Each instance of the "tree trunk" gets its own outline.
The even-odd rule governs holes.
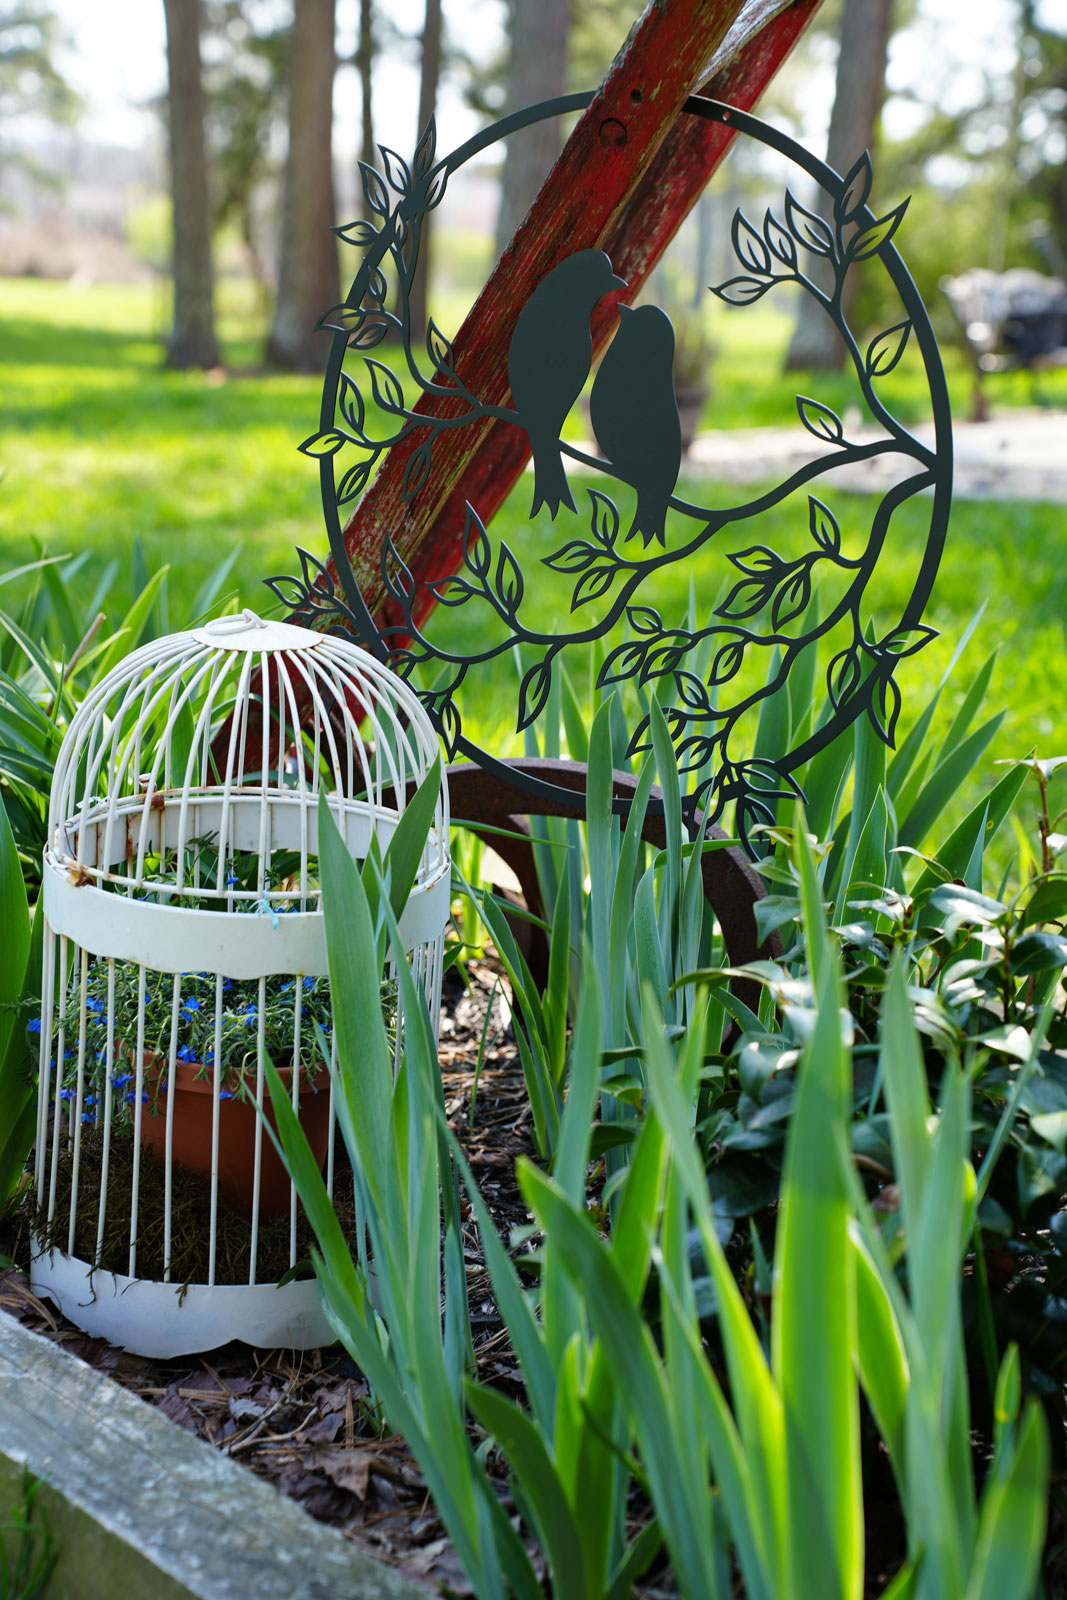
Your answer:
[[[565,93],[567,52],[573,0],[509,0],[510,60],[508,74],[507,112],[513,112],[539,101],[553,98]],[[501,256],[532,203],[562,149],[562,132],[557,119],[550,119],[515,134],[507,139],[496,230],[496,257]]]
[[[332,102],[335,65],[335,0],[296,0],[292,36],[289,114],[289,147],[286,167],[278,293],[267,351],[268,360],[297,371],[322,370],[329,347],[327,335],[313,330],[321,314],[341,299],[336,238],[331,231],[336,219],[332,165]]]
[[[356,62],[361,90],[361,141],[360,160],[367,165],[376,165],[376,154],[373,121],[372,80],[374,52],[373,13],[372,0],[360,0],[360,15]],[[360,182],[357,187],[364,219],[371,221],[373,217]]]
[[[213,367],[220,362],[214,327],[211,207],[208,192],[200,47],[201,0],[164,0],[168,65],[168,109],[173,220],[173,265],[174,299],[173,326],[168,344],[167,364],[174,368]]]
[[[442,0],[426,0],[424,27],[422,38],[420,90],[416,141],[421,137],[435,109],[441,57],[442,15]],[[428,324],[428,308],[427,303],[429,279],[432,211],[427,211],[422,220],[418,262],[410,293],[409,303],[412,346],[422,343]]]
[[[831,115],[827,149],[827,165],[844,175],[866,148],[871,151],[883,99],[893,0],[845,0],[842,16],[834,103]],[[786,358],[785,370],[808,369],[823,370],[838,369],[843,365],[846,353],[844,343],[828,316],[810,295],[802,294],[796,324]],[[848,320],[858,287],[857,267],[853,267],[847,276],[841,309]],[[832,200],[820,189],[814,211],[832,226]],[[811,276],[822,288],[829,286],[820,276],[821,258],[816,258]]]

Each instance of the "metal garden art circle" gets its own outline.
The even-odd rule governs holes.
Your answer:
[[[552,789],[471,741],[460,716],[464,685],[487,673],[497,695],[516,653],[520,662],[514,729],[519,734],[545,711],[560,664],[595,640],[601,653],[597,683],[629,694],[630,754],[650,748],[649,695],[659,698],[687,784],[686,822],[717,821],[734,804],[734,825],[749,848],[752,825],[772,821],[776,800],[801,793],[796,773],[857,717],[867,715],[883,741],[892,746],[900,704],[895,668],[936,635],[921,619],[940,560],[951,496],[951,427],[943,371],[928,316],[893,241],[907,202],[880,216],[869,208],[872,166],[865,153],[843,179],[782,133],[722,103],[691,97],[685,112],[726,123],[789,159],[831,197],[832,224],[799,203],[790,191],[758,228],[737,211],[731,228],[738,271],[710,290],[726,303],[743,307],[788,284],[815,298],[840,331],[870,430],[852,441],[840,416],[816,397],[797,395],[797,423],[812,437],[813,457],[768,491],[737,505],[695,505],[676,493],[682,451],[671,366],[676,337],[659,307],[618,305],[619,325],[592,384],[588,414],[599,455],[560,437],[591,369],[590,317],[603,295],[626,290],[604,251],[582,248],[556,262],[521,306],[506,361],[511,405],[491,405],[467,386],[451,340],[431,320],[427,330],[411,326],[409,298],[424,218],[440,202],[451,174],[498,139],[535,120],[585,107],[591,96],[571,96],[506,119],[439,161],[432,121],[410,164],[384,149],[384,174],[363,166],[364,193],[374,218],[336,230],[362,255],[348,298],[321,319],[334,333],[318,432],[300,447],[318,460],[335,575],[301,550],[302,576],[271,580],[295,619],[317,627],[343,626],[413,684],[449,750],[528,789]],[[415,575],[388,527],[373,533],[378,559],[372,599],[349,562],[342,524],[385,454],[403,441],[408,454],[401,500],[416,504],[431,482],[442,437],[488,418],[525,430],[534,462],[529,537],[519,550],[496,538],[469,499],[457,515],[456,560],[446,572]],[[904,607],[876,616],[879,576],[902,560],[891,538],[893,514],[923,490],[931,490],[928,531]],[[865,260],[879,261],[901,303],[901,318],[863,345],[841,309],[846,274]],[[934,420],[933,449],[912,435],[890,411],[879,389],[906,353],[921,360]],[[899,456],[907,472],[880,500],[836,497],[831,476],[839,467],[883,455]],[[794,673],[808,682],[811,716],[772,719],[782,749],[755,744],[759,716]],[[695,580],[711,614],[676,625],[654,601],[670,568]],[[791,530],[780,552],[754,540],[750,523],[773,508],[788,508]],[[392,368],[370,353],[391,331],[402,343]],[[816,649],[824,666],[827,700],[810,693]],[[576,467],[600,480],[577,497],[567,473]],[[553,582],[560,612],[548,615]]]

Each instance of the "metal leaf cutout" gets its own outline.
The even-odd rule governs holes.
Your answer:
[[[544,661],[537,663],[526,672],[520,685],[516,731],[521,732],[534,721],[544,708],[550,694],[552,677],[552,658],[548,657]]]
[[[798,395],[796,401],[797,409],[801,420],[808,431],[825,442],[837,445],[845,444],[843,425],[839,416],[829,407],[811,398]]]
[[[764,239],[749,223],[738,209],[734,216],[731,233],[735,253],[742,265],[755,274],[762,276],[770,272],[770,254],[768,246]]]
[[[906,198],[902,203],[884,217],[856,235],[849,247],[849,255],[851,260],[859,262],[867,259],[892,239],[902,219],[909,202]]]
[[[865,371],[869,378],[885,376],[895,368],[904,353],[912,327],[911,320],[905,320],[885,330],[870,342],[865,357]]]
[[[873,180],[873,171],[869,152],[864,151],[843,180],[841,192],[834,206],[835,218],[841,223],[856,219],[867,203]]]
[[[834,252],[834,240],[832,231],[825,221],[805,208],[787,190],[785,202],[786,223],[790,231],[802,246],[816,254],[832,256]]]
[[[385,182],[379,171],[361,160],[358,164],[364,196],[370,209],[384,218],[388,216],[390,209],[390,201]]]

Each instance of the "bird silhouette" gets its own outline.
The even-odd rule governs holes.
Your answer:
[[[561,503],[575,509],[560,455],[559,440],[563,422],[583,387],[592,361],[591,314],[599,299],[612,288],[625,287],[625,281],[614,274],[609,257],[602,251],[587,248],[567,256],[536,287],[518,316],[509,348],[508,375],[513,401],[531,443],[535,474],[531,518],[543,503],[554,520]]]
[[[601,363],[590,395],[590,418],[595,436],[606,458],[637,491],[635,516],[625,538],[630,539],[640,530],[645,548],[654,537],[664,544],[667,506],[677,481],[681,458],[681,433],[672,373],[675,335],[669,317],[656,306],[630,307],[619,305],[620,325]]]

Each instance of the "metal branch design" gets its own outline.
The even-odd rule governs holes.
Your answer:
[[[432,119],[410,164],[383,147],[384,173],[362,166],[363,193],[375,218],[335,230],[364,256],[347,300],[320,319],[363,361],[358,378],[342,366],[334,393],[333,422],[299,446],[305,454],[331,460],[336,508],[357,499],[384,453],[417,431],[423,436],[407,462],[401,497],[410,501],[429,483],[440,435],[492,417],[527,429],[535,451],[535,500],[572,516],[563,457],[637,493],[638,510],[627,532],[614,498],[591,488],[583,521],[541,563],[569,581],[572,631],[533,628],[522,616],[531,583],[517,552],[492,537],[468,502],[460,567],[449,577],[418,581],[388,535],[380,548],[381,577],[399,620],[377,629],[375,645],[403,678],[428,668],[435,681],[418,692],[450,751],[494,762],[464,735],[458,696],[469,673],[522,647],[532,660],[518,686],[515,727],[520,733],[542,715],[562,651],[627,630],[603,660],[599,687],[631,685],[662,700],[682,772],[692,775],[686,810],[717,820],[730,804],[746,845],[754,826],[773,821],[775,801],[801,792],[793,773],[859,714],[892,746],[901,702],[895,667],[936,635],[921,619],[945,536],[951,476],[950,426],[940,358],[922,305],[893,244],[908,202],[878,217],[867,208],[874,176],[866,153],[842,179],[775,130],[715,102],[690,100],[687,111],[729,122],[797,161],[833,198],[833,225],[786,193],[780,217],[768,209],[759,230],[737,210],[730,233],[740,272],[710,290],[728,305],[747,306],[783,283],[816,298],[843,337],[863,402],[883,433],[875,440],[849,441],[838,413],[814,397],[797,395],[798,421],[824,450],[770,490],[732,508],[695,505],[673,493],[670,420],[660,427],[666,467],[642,466],[641,435],[605,383],[594,427],[605,455],[592,455],[558,438],[570,391],[557,374],[576,358],[551,348],[543,359],[559,363],[545,376],[531,371],[516,331],[509,364],[514,406],[488,405],[465,384],[451,341],[432,320],[424,334],[411,326],[410,297],[424,217],[440,202],[458,157],[437,161]],[[788,559],[761,542],[723,553],[736,575],[704,628],[671,628],[640,593],[659,569],[697,558],[713,540],[808,488],[804,549]],[[795,748],[756,758],[739,746],[740,727],[786,684],[801,654],[840,626],[847,640],[825,672],[830,714]],[[896,509],[930,486],[936,490],[927,551],[916,589],[892,628],[876,636],[860,615]],[[841,467],[890,453],[913,460],[916,470],[882,496],[860,552],[848,555],[828,489],[809,490]],[[533,300],[545,299],[535,337],[562,323],[587,338],[589,308],[607,284],[620,284],[602,252],[584,251],[565,259],[533,293],[516,326],[533,325]],[[301,550],[301,575],[269,580],[296,620],[365,634],[367,609],[346,588],[356,580],[340,565],[340,587],[319,562]],[[842,310],[845,279],[854,264],[879,257],[909,314],[861,347]],[[921,352],[930,385],[938,446],[931,450],[895,419],[878,389],[911,346]],[[674,335],[659,309],[641,308],[620,325],[628,357],[654,388]],[[484,648],[449,651],[420,621],[428,601],[448,608],[484,605],[498,632],[471,626]],[[766,681],[731,700],[729,689],[756,650],[774,653]],[[392,330],[401,340],[403,378],[369,354]],[[812,619],[812,597],[828,574],[837,574],[839,593],[824,617]],[[829,293],[804,271],[804,258],[822,258],[834,283]],[[650,748],[647,714],[633,730],[629,754]],[[380,432],[367,421],[371,402],[391,430]],[[711,662],[700,675],[690,669],[697,653]]]

